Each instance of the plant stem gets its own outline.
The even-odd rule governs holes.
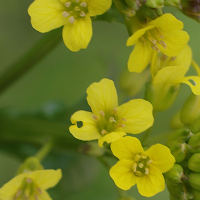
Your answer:
[[[50,32],[46,34],[26,53],[17,61],[13,64],[5,68],[0,74],[0,93],[1,93],[7,89],[10,85],[16,81],[29,70],[52,50],[54,49],[61,39],[61,29],[57,29],[55,30]]]

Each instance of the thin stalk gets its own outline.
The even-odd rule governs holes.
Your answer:
[[[57,29],[55,30],[50,32],[44,35],[34,46],[17,61],[11,65],[5,68],[0,74],[0,94],[4,91],[17,80],[34,66],[51,51],[54,49],[62,38],[61,33],[61,29]]]

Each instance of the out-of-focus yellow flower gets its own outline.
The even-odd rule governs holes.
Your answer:
[[[34,29],[38,31],[43,33],[59,27],[64,26],[62,35],[65,44],[70,50],[75,52],[81,49],[86,49],[91,39],[92,35],[92,23],[90,17],[93,16],[100,15],[107,11],[110,7],[112,2],[111,0],[36,0],[28,7],[28,12],[31,18],[31,23]]]
[[[189,39],[187,32],[181,30],[183,27],[183,23],[175,18],[174,16],[168,13],[169,14],[164,14],[156,19],[148,23],[147,26],[135,32],[127,41],[127,46],[135,45],[134,49],[130,55],[128,63],[128,67],[130,72],[137,72],[137,73],[141,72],[145,69],[152,58],[153,52],[154,50],[158,52],[160,51],[164,53],[165,55],[173,57],[177,55],[183,48],[187,43]]]
[[[164,173],[171,169],[175,162],[175,158],[170,152],[169,148],[163,145],[159,144],[154,145],[146,151],[144,151],[139,140],[133,137],[127,136],[116,141],[111,144],[111,149],[113,153],[119,160],[110,170],[110,175],[118,187],[124,190],[130,189],[133,185],[137,184],[137,187],[140,194],[147,197],[150,197],[164,190],[165,186],[165,182],[162,173]]]
[[[56,170],[40,170],[32,172],[27,173],[23,173],[17,176],[4,185],[0,190],[0,199],[3,200],[20,200],[24,199],[31,200],[52,200],[51,198],[46,191],[47,189],[55,186],[61,178],[62,174],[60,169]]]
[[[102,79],[100,82],[91,84],[87,90],[87,100],[93,112],[82,111],[78,111],[71,116],[71,122],[75,125],[71,125],[69,129],[71,133],[75,138],[86,141],[98,139],[98,143],[101,148],[104,142],[110,143],[122,137],[128,133],[136,134],[140,133],[148,128],[153,125],[152,105],[148,102],[142,99],[135,99],[128,102],[118,107],[118,98],[117,94],[116,89],[112,80],[106,79]],[[78,122],[82,121],[82,127],[78,127],[77,121]]]

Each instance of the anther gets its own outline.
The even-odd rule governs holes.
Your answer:
[[[127,119],[125,118],[123,118],[120,120],[127,121]]]
[[[136,176],[141,177],[143,175],[140,171],[136,171],[135,174]]]
[[[69,19],[70,24],[71,23],[74,23],[75,21],[75,19],[72,15]]]
[[[68,17],[70,14],[67,12],[65,11],[61,14],[63,14],[63,17]]]
[[[143,45],[146,45],[146,42],[144,37],[142,35],[140,38],[141,42],[142,40]]]
[[[69,2],[66,2],[65,5],[68,9],[69,8],[71,4],[70,0]]]
[[[137,161],[142,157],[138,154],[136,154],[135,159],[135,161]]]
[[[42,193],[42,191],[39,187],[35,189],[38,191],[41,195]]]
[[[151,42],[155,45],[156,45],[157,41],[151,37],[149,35],[148,38],[150,41]]]
[[[176,56],[173,57],[172,58],[171,56],[170,61],[174,61],[176,58]]]
[[[148,175],[149,173],[149,169],[147,168],[145,168],[145,174]]]
[[[77,6],[75,6],[74,9],[76,11],[80,11],[80,8]]]
[[[99,118],[95,115],[92,115],[93,119],[96,121],[98,121]]]
[[[151,159],[147,162],[147,166],[148,165],[153,162]]]
[[[118,124],[119,129],[121,127],[125,127],[127,125],[123,124]]]
[[[22,193],[22,190],[18,189],[17,194],[16,192],[15,197],[19,197]]]
[[[117,115],[117,108],[114,108],[113,112],[111,114]]]
[[[76,0],[76,2],[79,2],[79,0]]]
[[[109,120],[111,122],[116,122],[116,120],[112,117],[110,117]]]
[[[147,155],[142,153],[141,156],[143,159],[147,159]]]
[[[140,168],[143,168],[144,166],[143,162],[142,164],[141,162],[139,165]]]
[[[28,183],[32,183],[32,179],[31,178],[27,178],[26,181]]]
[[[87,3],[85,2],[81,2],[80,5],[82,7],[87,7]]]
[[[104,128],[101,132],[102,135],[106,135],[108,133]]]
[[[158,51],[156,52],[160,52],[160,51],[157,45],[156,44],[152,44],[154,45],[151,45],[152,49]]]
[[[35,200],[39,200],[39,199],[37,195],[34,196]]]
[[[81,11],[80,14],[81,17],[85,17],[86,15],[84,11]]]
[[[106,114],[102,111],[100,111],[100,114],[103,118],[105,115]]]
[[[162,45],[165,50],[167,47],[166,43],[164,41],[160,40],[158,43]]]
[[[137,169],[137,164],[135,163],[134,163],[132,168],[135,173]]]

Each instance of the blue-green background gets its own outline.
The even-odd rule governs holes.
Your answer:
[[[113,78],[117,80],[119,73],[125,66],[132,48],[125,46],[128,34],[124,25],[117,23],[93,22],[93,36],[87,50],[82,50],[76,53],[71,52],[66,48],[62,42],[40,62],[31,70],[5,91],[0,97],[0,107],[10,107],[22,109],[31,109],[40,105],[49,100],[59,100],[64,102],[68,108],[73,105],[85,96],[86,89],[92,82],[97,81],[105,77]],[[84,156],[78,156],[66,153],[66,160],[59,160],[62,166],[66,166],[63,179],[60,185],[54,190],[49,190],[54,200],[89,200],[93,199],[98,200],[113,200],[117,199],[116,189],[106,169],[98,163],[95,159]],[[0,2],[0,71],[11,64],[25,53],[35,43],[44,35],[31,28],[30,19],[27,13],[27,9],[32,0],[22,0],[14,1],[8,0]],[[184,29],[190,34],[190,45],[193,51],[193,58],[200,64],[199,50],[200,40],[200,24],[182,14],[176,9],[168,9],[179,19],[184,22]],[[169,130],[169,122],[170,118],[183,104],[186,98],[191,92],[188,86],[183,85],[177,100],[169,110],[163,113],[159,113],[155,123],[154,134],[159,134]],[[0,152],[0,187],[13,177],[20,163],[18,159],[5,152]],[[165,200],[169,199],[167,190],[149,199],[159,200],[161,199]],[[147,199],[138,194],[136,186],[130,191],[138,200]],[[59,166],[46,163],[46,167],[59,167]],[[194,73],[193,69],[188,73]],[[143,93],[139,94],[142,98]]]

